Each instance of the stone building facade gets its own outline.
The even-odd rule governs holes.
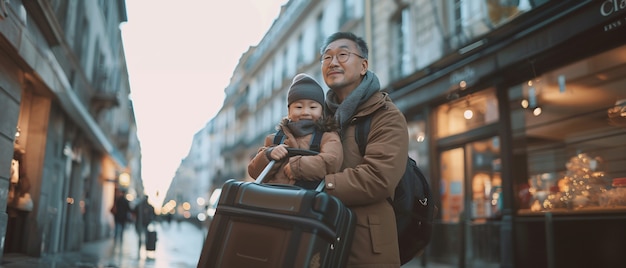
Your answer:
[[[122,187],[132,192],[143,194],[140,147],[136,132],[136,125],[132,103],[129,97],[130,87],[119,25],[127,20],[125,2],[121,0],[109,1],[104,0],[82,1],[61,0],[43,1],[18,0],[4,1],[0,2],[0,142],[0,232],[4,253],[20,253],[36,256],[79,249],[83,242],[101,239],[110,235],[113,226],[110,211],[115,187]],[[13,198],[27,192],[33,200],[32,210],[24,211],[15,208]]]

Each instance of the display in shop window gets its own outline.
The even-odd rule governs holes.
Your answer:
[[[600,167],[602,159],[598,157],[593,157],[585,153],[579,153],[569,159],[566,165],[566,172],[561,176],[556,176],[550,173],[532,176],[529,180],[529,191],[531,195],[530,206],[530,211],[570,210],[601,208],[620,206],[626,206],[626,179],[622,178],[610,179],[607,175]]]
[[[612,188],[603,193],[600,198],[600,205],[606,207],[626,207],[626,177],[622,178],[616,178],[612,180]]]

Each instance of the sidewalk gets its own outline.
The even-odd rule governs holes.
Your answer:
[[[121,247],[115,248],[112,238],[93,242],[85,243],[80,251],[49,255],[39,258],[32,257],[20,254],[5,254],[0,264],[0,268],[196,268],[200,255],[205,235],[204,231],[189,223],[185,222],[178,223],[172,222],[171,224],[163,223],[155,225],[158,236],[156,251],[146,251],[144,247],[138,248],[137,235],[133,226],[127,227],[124,234],[124,241]],[[421,260],[417,258],[401,267],[404,268],[422,268]],[[454,266],[429,263],[424,267],[433,268],[454,268]]]
[[[0,267],[5,268],[46,268],[77,267],[81,268],[102,267],[123,267],[113,263],[104,263],[107,256],[112,258],[113,244],[112,240],[107,239],[102,241],[92,242],[84,244],[80,252],[73,252],[61,253],[44,256],[40,258],[32,257],[21,254],[11,253],[4,255]],[[121,256],[127,255],[122,252]]]
[[[40,258],[32,257],[20,254],[4,254],[2,263],[0,267],[5,268],[63,268],[67,267],[86,268],[98,268],[113,267],[117,268],[136,267],[153,267],[151,266],[137,266],[142,259],[137,257],[137,237],[134,228],[127,228],[125,232],[125,240],[120,250],[114,247],[112,238],[93,242],[85,243],[79,252],[66,252],[44,256]],[[143,257],[144,262],[149,261],[147,257]]]
[[[158,236],[156,251],[146,251],[144,244],[140,250],[138,244],[138,237],[133,226],[128,226],[124,233],[124,240],[121,247],[114,247],[113,238],[93,242],[85,243],[79,252],[67,252],[49,255],[38,258],[28,256],[21,254],[5,254],[0,264],[0,268],[175,268],[196,268],[204,237],[203,231],[186,222],[177,223],[173,222],[169,224],[165,223],[156,225]]]
[[[431,262],[426,263],[426,265],[422,267],[421,259],[417,258],[416,258],[411,261],[400,267],[403,268],[455,268],[459,266],[452,265],[435,263]]]

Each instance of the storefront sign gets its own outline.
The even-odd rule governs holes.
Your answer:
[[[603,17],[607,17],[612,16],[622,11],[626,10],[626,0],[605,0],[600,6],[599,12]],[[603,29],[606,32],[622,27],[626,24],[626,16],[621,18],[617,19],[604,24]]]
[[[465,82],[463,86],[460,87],[464,88],[471,85],[474,81],[476,77],[476,73],[473,67],[469,66],[465,66],[464,68],[456,71],[451,74],[449,78],[450,85],[454,86],[455,85],[459,85],[463,82]]]

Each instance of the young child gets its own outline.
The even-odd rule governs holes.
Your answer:
[[[338,172],[343,161],[343,152],[341,142],[337,130],[337,125],[332,117],[324,119],[324,92],[320,85],[311,77],[305,74],[298,74],[293,79],[288,92],[288,115],[278,124],[277,129],[284,131],[284,138],[282,144],[274,144],[275,133],[268,135],[265,139],[264,146],[260,148],[255,156],[248,165],[248,173],[255,180],[271,160],[276,160],[276,164],[263,180],[263,183],[276,183],[306,186],[322,180],[326,174]],[[318,135],[322,135],[319,145],[319,154],[307,156],[299,155],[288,157],[287,148],[309,149],[315,129]]]

